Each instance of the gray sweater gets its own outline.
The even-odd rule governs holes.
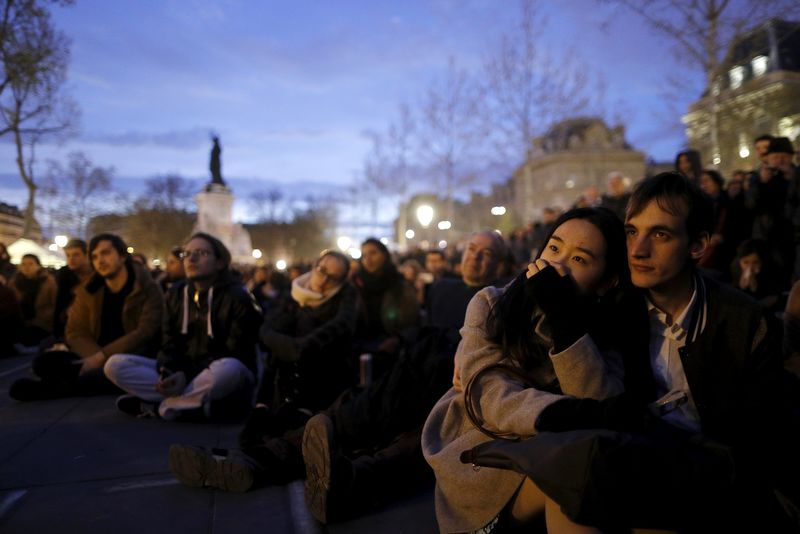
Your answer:
[[[436,474],[435,504],[438,523],[442,532],[467,532],[481,528],[497,516],[514,495],[524,479],[523,475],[507,470],[482,467],[476,471],[472,466],[460,462],[460,453],[491,439],[473,426],[466,414],[464,392],[451,388],[434,406],[423,428],[422,441],[423,453]],[[489,430],[510,432],[524,440],[535,435],[534,423],[543,409],[564,396],[527,387],[504,374],[487,372],[473,386],[473,404]],[[621,393],[623,389],[621,360],[617,354],[601,354],[589,335],[585,335],[561,353],[550,355],[563,395],[600,399]],[[489,311],[504,290],[488,286],[475,295],[468,307],[455,362],[460,369],[461,382],[465,387],[473,375],[486,366],[503,361],[501,346],[489,340],[485,324]]]

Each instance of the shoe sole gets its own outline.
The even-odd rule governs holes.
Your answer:
[[[251,489],[254,483],[254,472],[252,467],[226,459],[218,460],[212,453],[201,447],[180,445],[172,445],[169,450],[169,462],[170,470],[182,484],[192,487],[210,487],[233,492],[245,492]]]
[[[302,445],[302,453],[306,467],[305,494],[305,502],[312,515],[321,523],[326,524],[329,518],[327,502],[331,484],[332,452],[334,430],[332,421],[324,415],[316,415],[307,422],[303,436]]]

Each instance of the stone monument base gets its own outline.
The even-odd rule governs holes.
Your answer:
[[[241,224],[233,222],[232,208],[234,199],[233,194],[227,186],[221,184],[211,183],[195,196],[197,207],[197,220],[194,227],[194,232],[206,232],[220,239],[230,251],[233,263],[253,265],[255,261],[252,255],[252,243],[250,235]]]

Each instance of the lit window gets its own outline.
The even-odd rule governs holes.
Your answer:
[[[757,56],[751,61],[753,74],[755,76],[759,76],[766,73],[768,64],[768,56]]]
[[[741,86],[744,79],[745,70],[743,66],[737,66],[732,68],[729,72],[730,82],[731,88],[735,89]]]

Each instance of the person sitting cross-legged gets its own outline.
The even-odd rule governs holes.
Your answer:
[[[129,354],[117,354],[109,359],[104,369],[109,380],[128,393],[117,399],[117,406],[121,411],[141,417],[158,415],[166,420],[183,419],[232,418],[242,414],[249,408],[253,392],[257,334],[262,318],[260,310],[250,294],[229,269],[231,258],[229,251],[217,238],[205,233],[196,233],[187,241],[182,255],[187,279],[171,288],[168,295],[163,344],[156,360]]]
[[[76,287],[74,300],[69,309],[65,331],[65,343],[40,353],[32,361],[32,371],[40,380],[26,377],[16,380],[9,389],[9,396],[20,401],[27,401],[76,396],[101,395],[120,391],[103,375],[103,366],[109,357],[117,353],[136,354],[142,357],[155,356],[158,348],[163,308],[163,294],[146,270],[131,260],[126,243],[117,235],[102,232],[91,239],[88,249],[94,271],[90,279]]]

